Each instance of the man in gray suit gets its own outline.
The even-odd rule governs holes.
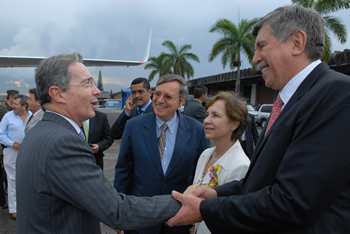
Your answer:
[[[29,109],[32,113],[32,115],[27,123],[25,127],[25,134],[33,127],[41,120],[44,113],[42,110],[41,105],[38,98],[36,90],[36,88],[33,88],[29,90],[29,97],[27,101],[28,107],[28,111]]]
[[[80,128],[83,121],[94,117],[95,113],[94,109],[100,92],[94,84],[92,76],[83,63],[81,55],[73,53],[54,56],[44,60],[37,66],[35,78],[39,100],[45,113],[41,121],[36,124],[23,141],[18,155],[17,166],[17,195],[18,217],[16,225],[16,233],[100,233],[100,221],[115,229],[137,229],[153,225],[166,220],[172,216],[179,210],[180,204],[169,195],[145,198],[129,196],[118,193],[104,176],[100,167],[96,165],[94,156],[89,146],[84,139],[84,135]]]
[[[189,103],[186,107],[184,112],[185,113],[183,114],[196,119],[202,123],[206,117],[206,112],[205,108],[202,104],[206,101],[207,95],[207,90],[208,90],[205,86],[199,85],[194,87],[194,99],[191,101]]]

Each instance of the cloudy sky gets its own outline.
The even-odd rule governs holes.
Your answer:
[[[195,71],[193,79],[225,72],[229,72],[229,68],[223,69],[219,57],[214,62],[208,63],[208,55],[213,45],[220,35],[208,32],[210,27],[220,18],[226,18],[237,24],[239,17],[249,19],[263,16],[277,7],[290,4],[291,0],[270,0],[266,1],[256,0],[179,0],[175,1],[159,0],[138,1],[134,0],[71,0],[51,1],[35,0],[27,1],[11,0],[13,1],[2,1],[0,19],[0,55],[25,56],[50,56],[62,53],[78,52],[85,58],[128,60],[143,60],[150,27],[153,28],[150,56],[158,56],[162,51],[169,52],[160,44],[166,40],[170,40],[179,45],[192,44],[192,52],[198,55],[201,63],[191,62]],[[148,77],[152,70],[145,70],[143,65],[138,67],[102,67],[98,68],[88,67],[91,73],[96,80],[100,69],[103,77],[104,90],[118,92],[122,88],[127,88],[135,77]],[[7,89],[17,89],[22,93],[27,93],[29,89],[35,87],[34,76],[34,68],[0,68],[0,93],[5,93]],[[347,27],[348,35],[350,35],[350,10],[344,10],[335,14]],[[350,37],[346,44],[341,45],[333,38],[333,50],[339,50],[350,49]],[[243,60],[243,68],[249,68],[248,60]],[[155,80],[150,85],[155,86]]]

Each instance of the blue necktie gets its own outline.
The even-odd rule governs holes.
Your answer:
[[[83,140],[84,138],[84,142],[86,140],[85,136],[82,130],[80,129],[79,135]]]
[[[141,109],[138,110],[138,115],[142,115],[144,111]]]

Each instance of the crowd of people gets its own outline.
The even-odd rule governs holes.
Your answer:
[[[188,92],[187,82],[180,75],[168,74],[160,77],[153,92],[147,79],[137,77],[130,85],[132,94],[125,103],[125,109],[110,129],[106,116],[94,110],[100,92],[94,84],[92,76],[82,62],[82,57],[77,53],[56,55],[43,60],[36,69],[35,79],[37,87],[29,93],[29,97],[16,93],[6,104],[14,109],[5,114],[0,124],[0,141],[4,146],[4,162],[8,184],[8,207],[12,218],[16,218],[16,233],[100,233],[100,221],[118,231],[130,234],[213,233],[346,233],[350,231],[350,191],[349,126],[342,124],[348,119],[350,94],[350,78],[332,70],[320,60],[325,44],[325,21],[315,10],[299,6],[288,6],[278,8],[260,19],[254,26],[253,35],[256,39],[256,50],[253,61],[262,72],[266,87],[280,91],[268,122],[258,138],[254,118],[248,114],[245,102],[232,92],[219,92],[204,106],[208,90],[203,86],[194,87],[194,98],[186,108],[183,115],[177,109],[184,104]],[[103,175],[103,152],[113,143],[113,139],[121,139],[113,187]],[[214,147],[209,148],[209,141],[214,141]],[[6,209],[6,202],[1,207]]]

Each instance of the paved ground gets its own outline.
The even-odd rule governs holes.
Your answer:
[[[114,168],[116,164],[120,146],[120,140],[115,140],[111,147],[105,151],[104,164],[104,175],[112,184],[114,179]],[[11,219],[9,216],[8,209],[4,210],[0,210],[0,234],[11,234],[15,233],[15,229],[16,221]],[[107,114],[108,120],[111,126],[115,121],[116,119],[122,111],[121,109],[98,109],[98,110]],[[101,224],[101,233],[104,234],[116,233],[115,231],[102,223]],[[258,127],[259,134],[261,130],[261,127]]]

